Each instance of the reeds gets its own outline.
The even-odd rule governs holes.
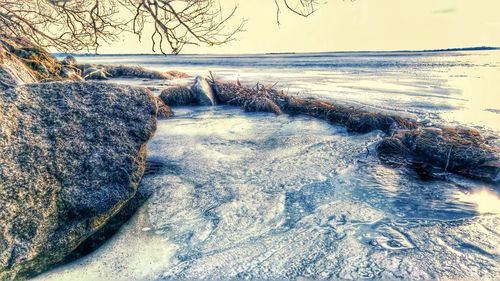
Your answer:
[[[498,181],[498,175],[500,166],[499,157],[500,150],[493,144],[488,143],[475,129],[460,127],[448,127],[444,128],[420,128],[412,130],[400,131],[396,132],[392,137],[385,138],[378,146],[378,151],[382,158],[391,160],[391,157],[404,155],[406,160],[413,161],[423,161],[431,164],[436,167],[438,172],[444,174],[452,172],[487,181],[495,182]]]
[[[173,116],[174,116],[174,114],[170,107],[166,104],[163,101],[160,97],[157,97],[156,99],[158,111],[158,118],[163,119],[169,118]]]
[[[175,87],[170,87],[162,91],[160,98],[166,105],[171,106],[180,106],[197,105],[196,97],[193,91],[189,87],[183,86],[173,86]]]
[[[239,106],[248,111],[259,111],[272,112],[278,114],[286,113],[291,115],[302,114],[325,120],[335,124],[346,126],[349,132],[365,133],[379,129],[388,135],[377,146],[378,155],[385,161],[394,164],[405,165],[416,170],[422,178],[434,178],[433,172],[444,174],[451,172],[486,181],[498,182],[500,166],[498,147],[487,143],[477,130],[459,127],[453,128],[427,128],[418,122],[413,120],[392,114],[373,112],[354,107],[338,105],[329,102],[288,96],[284,92],[258,84],[252,88],[232,83],[222,83],[213,81],[212,84],[220,103]]]
[[[438,174],[442,175],[451,172],[491,182],[498,182],[499,166],[499,149],[494,145],[488,144],[475,129],[463,128],[429,128],[418,122],[411,119],[387,113],[373,112],[350,106],[339,105],[314,99],[302,98],[290,96],[279,90],[259,84],[252,87],[245,87],[237,83],[221,82],[217,81],[212,77],[209,81],[214,91],[219,104],[224,104],[238,106],[247,111],[271,112],[278,115],[284,113],[292,115],[302,114],[325,120],[335,124],[345,126],[350,132],[365,133],[376,130],[384,131],[387,136],[377,146],[378,155],[385,163],[403,165],[412,168],[423,178],[433,178]],[[165,103],[171,106],[178,105],[196,105],[196,100],[191,90],[186,87],[176,87],[165,90],[161,97]]]

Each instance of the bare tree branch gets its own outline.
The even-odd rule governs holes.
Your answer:
[[[210,46],[223,44],[235,40],[235,35],[243,30],[244,21],[235,24],[229,23],[237,11],[237,5],[225,14],[218,0],[22,0],[0,0],[0,33],[10,36],[24,37],[43,47],[54,47],[61,51],[96,51],[101,44],[117,40],[120,32],[131,32],[139,36],[139,41],[145,33],[150,33],[154,52],[158,51],[165,54],[165,47],[175,54],[179,53],[185,45],[195,45],[204,44]],[[278,23],[282,5],[295,14],[306,17],[314,12],[317,4],[316,0],[274,0],[277,10],[276,18]]]

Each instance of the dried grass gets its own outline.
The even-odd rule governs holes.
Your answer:
[[[399,165],[409,165],[423,178],[430,178],[435,167],[444,173],[452,172],[487,181],[498,182],[500,165],[498,147],[487,143],[481,136],[477,130],[459,127],[455,128],[423,128],[423,125],[410,119],[395,115],[371,112],[358,108],[338,105],[327,102],[288,96],[284,92],[258,84],[252,88],[233,83],[223,82],[217,82],[212,76],[212,85],[221,104],[240,106],[247,111],[256,111],[273,112],[277,114],[287,113],[293,115],[302,114],[325,120],[337,124],[346,126],[349,131],[353,132],[364,133],[379,129],[390,135],[379,143],[377,149],[382,160]]]
[[[166,105],[171,106],[180,106],[197,105],[196,97],[191,88],[183,86],[176,86],[174,87],[170,87],[162,91],[160,98]]]
[[[453,128],[422,128],[411,130],[406,130],[398,131],[390,138],[386,138],[379,144],[378,149],[379,154],[384,158],[388,159],[404,155],[407,159],[411,158],[414,161],[423,161],[431,164],[435,166],[443,173],[453,172],[470,177],[493,182],[498,181],[498,177],[500,165],[499,160],[500,150],[495,146],[490,144],[481,136],[477,130],[463,127],[455,127]],[[398,141],[398,146],[403,148],[404,152],[400,152],[398,148],[390,149],[389,144],[392,141]]]
[[[385,132],[389,132],[397,128],[417,128],[417,123],[401,117],[371,112],[352,107],[340,106],[327,102],[288,96],[284,92],[258,84],[253,88],[245,87],[232,83],[225,83],[215,82],[214,88],[221,103],[239,106],[248,111],[260,111],[273,112],[277,114],[286,113],[292,115],[302,114],[307,115],[321,119],[337,124],[346,126],[349,131],[363,133],[375,130],[381,130]]]
[[[280,107],[276,102],[277,92],[274,90],[259,84],[254,88],[241,87],[236,84],[228,83],[216,83],[214,88],[218,98],[219,102],[230,105],[239,106],[246,111],[253,112],[271,112],[279,115],[283,113]]]
[[[158,71],[152,70],[137,66],[122,66],[124,65],[116,66],[108,65],[103,67],[110,75],[110,76],[115,78],[120,77],[144,78],[147,79],[172,79],[169,75]]]
[[[183,72],[178,71],[174,70],[170,70],[170,71],[165,72],[165,76],[166,74],[169,78],[170,79],[175,79],[190,78],[191,76]]]
[[[156,99],[158,111],[158,118],[161,119],[166,119],[171,117],[175,115],[174,114],[170,107],[166,104],[163,101],[160,97],[157,97]]]

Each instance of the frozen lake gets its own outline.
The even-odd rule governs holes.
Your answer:
[[[451,175],[448,180],[422,181],[412,171],[396,170],[382,166],[372,150],[381,133],[349,134],[343,128],[303,116],[292,117],[261,113],[246,113],[232,107],[174,108],[176,117],[158,122],[158,130],[148,147],[148,159],[164,164],[157,173],[144,178],[140,188],[153,191],[153,195],[117,234],[92,254],[39,276],[36,280],[172,280],[227,279],[350,279],[373,278],[387,280],[397,279],[494,280],[500,276],[500,192],[498,187]],[[161,62],[155,56],[109,57],[86,57],[92,62],[138,64],[164,69],[178,69],[192,74],[203,73],[210,69],[225,80],[239,77],[242,81],[272,83],[279,81],[301,95],[317,95],[326,99],[343,100],[376,109],[393,109],[427,119],[469,124],[494,131],[499,130],[498,115],[498,87],[493,85],[500,66],[491,64],[498,52],[405,54],[386,56],[337,57],[332,54],[318,58],[278,55],[263,59],[239,57],[236,67],[230,58],[201,57],[189,64],[189,56],[163,58]],[[120,82],[156,86],[151,81],[121,80]],[[329,67],[337,60],[343,61],[343,65]],[[471,91],[479,86],[484,91]]]
[[[500,275],[499,252],[500,199],[495,187],[451,177],[450,181],[421,182],[416,175],[383,167],[371,153],[367,155],[366,148],[380,137],[377,133],[350,135],[342,129],[314,119],[255,113],[249,114],[233,108],[181,108],[174,119],[160,121],[159,130],[149,146],[149,159],[163,163],[164,167],[157,174],[144,178],[141,188],[154,189],[154,195],[114,237],[94,253],[42,276],[39,280],[78,280],[83,276],[88,280],[135,280],[247,278],[295,279],[301,277],[315,278],[450,279],[493,279]]]
[[[500,50],[489,50],[485,51],[425,52],[355,52],[296,54],[252,55],[184,55],[172,56],[150,55],[111,55],[78,57],[80,62],[111,64],[139,65],[160,70],[179,70],[194,75],[207,75],[210,69],[217,78],[232,80],[240,79],[243,84],[260,82],[271,85],[277,83],[277,87],[299,95],[319,97],[323,99],[349,103],[354,106],[377,110],[392,110],[400,113],[413,115],[420,119],[443,121],[491,130],[500,131],[500,88],[498,84],[500,80]],[[149,82],[136,81],[140,84],[148,84]]]

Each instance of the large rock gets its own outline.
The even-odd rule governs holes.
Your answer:
[[[78,68],[70,66],[64,66],[62,69],[60,74],[61,76],[64,80],[77,81],[84,81],[84,80],[80,74],[80,70]]]
[[[144,171],[146,155],[146,143],[155,131],[157,108],[155,99],[148,90],[102,83],[54,82],[21,86],[0,92],[0,279],[21,278],[37,273],[62,259],[88,237],[98,230],[134,196]]]
[[[203,78],[199,76],[198,75],[195,79],[194,83],[191,88],[191,89],[194,94],[198,104],[202,106],[211,106],[216,104],[216,100],[215,95],[209,83]]]
[[[156,97],[157,106],[158,110],[158,119],[165,119],[174,116],[174,114],[170,107],[166,104],[163,101],[160,97]]]
[[[19,65],[27,68],[30,75],[34,77],[38,81],[46,82],[47,81],[52,81],[63,80],[60,74],[62,69],[62,64],[48,52],[42,48],[25,39],[9,37],[0,35],[0,48],[7,52],[11,57],[15,57],[20,63]],[[34,81],[22,81],[26,83]]]
[[[105,70],[101,69],[99,69],[99,70],[91,72],[85,75],[84,79],[87,80],[108,80],[108,74]]]
[[[61,62],[63,65],[68,66],[75,66],[75,68],[78,64],[78,63],[75,57],[70,55],[68,56],[66,56]]]
[[[6,47],[2,44],[0,44],[0,89],[4,89],[18,85],[26,83],[32,83],[37,81],[34,73],[16,56],[8,51]]]

